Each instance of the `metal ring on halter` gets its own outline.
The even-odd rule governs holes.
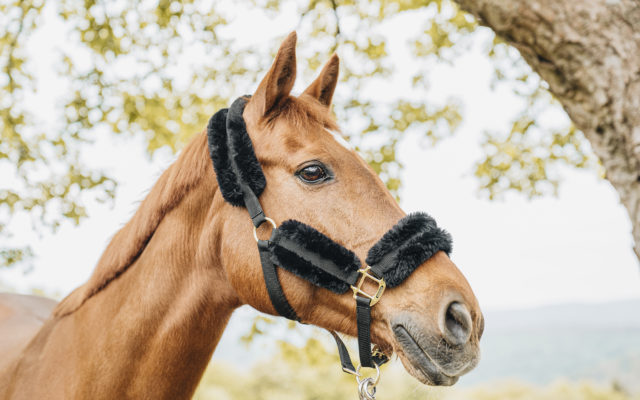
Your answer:
[[[375,363],[373,363],[375,367],[376,371],[376,375],[375,379],[373,379],[373,384],[374,386],[378,384],[380,377],[380,371],[379,366]],[[362,376],[360,373],[361,365],[359,365],[356,370],[356,374],[355,374],[358,385],[359,384],[364,381],[368,379],[372,379],[373,378],[366,378],[362,380],[360,379]]]
[[[274,230],[275,228],[276,230],[277,226],[274,220],[268,217],[264,217],[265,221],[268,221],[271,225]],[[257,235],[257,227],[254,226],[253,229],[253,235],[257,243],[260,240]]]

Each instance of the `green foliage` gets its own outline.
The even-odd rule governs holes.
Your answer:
[[[278,342],[278,353],[274,358],[254,365],[249,373],[242,373],[228,366],[213,364],[209,367],[202,380],[194,399],[224,398],[233,399],[325,399],[343,399],[353,395],[352,380],[340,370],[337,355],[330,353],[318,339],[313,338],[308,340],[303,348],[297,348],[285,342]]]
[[[26,49],[30,36],[34,33],[41,19],[44,1],[21,1],[0,2],[0,170],[3,176],[0,186],[0,234],[6,236],[10,233],[4,230],[16,212],[27,211],[38,225],[55,230],[63,219],[78,223],[86,214],[82,199],[83,191],[97,191],[104,201],[113,197],[115,186],[113,180],[98,171],[92,171],[82,165],[79,156],[79,146],[82,138],[66,130],[53,131],[39,122],[36,110],[29,107],[29,99],[37,91],[37,84],[32,73],[33,63],[27,59],[28,53]],[[27,260],[33,255],[31,248],[7,248],[0,251],[0,266],[6,266]]]
[[[512,90],[524,100],[521,111],[512,122],[512,126],[508,134],[492,132],[485,132],[483,143],[484,158],[476,164],[475,173],[480,182],[480,187],[492,200],[508,191],[517,191],[531,198],[552,193],[556,195],[560,179],[558,169],[561,165],[598,170],[602,176],[603,172],[584,135],[572,125],[567,118],[564,126],[549,126],[543,122],[546,115],[554,111],[557,104],[548,91],[546,85],[519,56],[516,51],[498,38],[494,38],[489,54],[495,62],[494,86],[508,82],[512,83]]]
[[[265,326],[273,325],[275,323],[274,319],[263,315],[259,315],[254,318],[251,326],[248,332],[239,339],[244,343],[248,345],[253,342],[255,338],[261,335],[265,335]]]
[[[30,248],[26,247],[27,248],[6,248],[0,249],[0,267],[7,267],[13,264],[26,261],[33,256],[33,252]]]
[[[542,195],[550,191],[556,192],[559,181],[553,167],[559,163],[571,165],[582,168],[595,164],[595,160],[589,155],[589,149],[583,149],[586,143],[581,132],[571,126],[568,131],[553,132],[549,134],[537,132],[533,132],[536,128],[535,121],[526,116],[514,122],[511,130],[505,139],[486,133],[483,146],[485,159],[476,165],[475,175],[480,179],[482,189],[486,190],[492,199],[509,190],[515,190],[526,194],[532,197]]]
[[[420,135],[433,144],[455,132],[462,118],[456,101],[433,105],[423,93],[428,83],[427,72],[436,60],[452,61],[464,51],[478,23],[449,0],[388,0],[366,1],[342,0],[244,0],[207,2],[203,0],[134,2],[78,1],[0,0],[0,174],[0,235],[8,236],[13,215],[25,211],[32,216],[35,230],[55,229],[64,221],[79,223],[86,215],[85,205],[88,199],[110,200],[115,196],[116,182],[105,173],[83,164],[82,152],[101,135],[127,135],[144,137],[150,157],[163,146],[177,152],[193,134],[202,130],[211,114],[238,95],[250,91],[271,62],[278,43],[241,44],[233,37],[239,28],[232,23],[237,15],[257,8],[273,18],[290,9],[298,9],[299,58],[306,83],[334,50],[341,56],[341,85],[333,104],[338,121],[348,128],[345,134],[381,176],[396,197],[400,195],[402,162],[397,158],[397,148],[407,135]],[[476,169],[482,185],[492,196],[507,189],[520,190],[531,196],[541,194],[546,181],[557,182],[548,173],[549,166],[560,162],[582,167],[591,164],[582,136],[573,129],[556,129],[553,139],[529,137],[538,115],[524,110],[509,136],[487,135],[488,156]],[[33,72],[39,59],[28,51],[29,42],[41,25],[46,13],[65,25],[67,41],[56,44],[57,78],[64,89],[60,94],[55,121],[44,120],[29,104],[37,94],[38,78]],[[537,104],[549,105],[539,80],[512,50],[498,40],[486,47],[496,62],[496,79],[520,83],[515,90]],[[417,66],[411,74],[400,76],[382,28],[409,14],[419,15],[423,25],[409,44]],[[368,88],[392,79],[414,88],[414,95],[382,99]],[[30,251],[10,248],[0,254],[0,265],[8,265],[25,260]],[[552,149],[541,155],[536,155],[548,146],[559,147],[561,155]]]
[[[450,397],[446,396],[445,399],[465,399],[488,400],[506,399],[513,400],[554,400],[558,399],[569,400],[635,400],[639,398],[638,395],[631,395],[622,390],[614,384],[609,387],[587,382],[577,383],[560,382],[548,387],[537,387],[515,382],[496,385],[480,387],[476,389],[462,391],[460,395]]]

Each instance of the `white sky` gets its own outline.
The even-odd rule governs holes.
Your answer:
[[[404,162],[402,205],[406,211],[423,210],[433,215],[440,225],[452,233],[454,240],[453,259],[467,277],[484,309],[507,309],[565,302],[599,302],[640,297],[640,268],[632,250],[631,226],[614,190],[590,171],[565,171],[558,198],[546,198],[529,201],[518,195],[509,195],[504,200],[492,202],[478,197],[476,190],[478,184],[472,175],[472,166],[481,153],[479,142],[484,129],[506,130],[517,100],[506,90],[490,91],[489,84],[491,66],[477,47],[451,65],[442,65],[430,72],[431,89],[424,95],[434,99],[459,98],[463,106],[464,123],[455,136],[442,142],[436,148],[427,148],[412,137],[401,145],[399,158]],[[35,286],[64,295],[86,280],[110,237],[127,221],[146,192],[175,156],[161,150],[151,161],[145,153],[142,139],[109,137],[96,142],[83,156],[92,164],[105,168],[120,184],[113,209],[97,202],[89,204],[89,218],[78,227],[66,224],[55,234],[37,235],[31,232],[29,218],[20,215],[13,225],[15,235],[11,244],[31,244],[38,255],[33,272],[25,275],[18,269],[3,271],[0,280],[24,292]],[[65,44],[61,25],[50,23],[36,39],[35,47],[41,52],[37,76],[42,76],[36,105],[45,115],[53,112],[57,88],[49,48]],[[295,27],[297,19],[290,10],[277,21],[264,25],[269,33],[260,37],[266,42],[282,36]],[[377,88],[387,94],[399,90],[390,83]],[[412,61],[398,49],[398,65]],[[403,40],[392,34],[389,43],[391,48]],[[244,26],[265,22],[253,14],[254,22],[243,22]],[[255,88],[255,83],[247,83],[247,89]],[[309,82],[298,82],[300,87]]]

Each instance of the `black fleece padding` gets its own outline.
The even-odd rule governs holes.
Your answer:
[[[436,252],[441,251],[450,254],[452,247],[452,240],[449,233],[438,227],[434,219],[425,213],[412,213],[402,219],[391,229],[369,250],[366,262],[377,273],[384,279],[388,287],[393,287],[398,285],[402,282],[421,264],[433,256]]]
[[[225,200],[235,206],[244,206],[244,198],[241,183],[245,183],[258,197],[262,193],[266,185],[266,179],[254,151],[242,114],[247,101],[244,97],[237,98],[229,109],[220,110],[210,119],[207,129],[209,148],[220,190]]]
[[[227,142],[226,121],[228,109],[221,109],[213,115],[209,121],[207,128],[209,151],[213,164],[219,186],[222,194],[225,200],[230,203],[237,206],[244,204],[243,195],[240,186],[237,181],[236,176],[231,166]]]
[[[361,265],[359,258],[352,252],[315,229],[298,221],[289,220],[282,223],[275,232],[272,242],[273,262],[281,267],[306,280],[317,286],[325,288],[339,294],[347,291],[350,285],[355,284],[358,277],[358,271]]]

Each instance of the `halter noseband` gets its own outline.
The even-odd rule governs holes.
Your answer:
[[[266,179],[254,151],[242,114],[247,101],[245,96],[234,101],[230,108],[220,110],[210,119],[207,130],[209,148],[220,189],[225,200],[235,206],[245,206],[254,225],[254,236],[257,242],[265,283],[271,301],[277,313],[291,320],[302,322],[286,298],[277,274],[277,265],[315,285],[341,295],[352,288],[356,302],[356,313],[360,366],[376,368],[388,361],[388,357],[374,347],[372,352],[370,332],[371,307],[379,301],[386,287],[394,287],[403,282],[418,266],[441,250],[449,254],[452,248],[452,242],[449,234],[437,226],[433,218],[424,213],[413,213],[403,218],[393,227],[369,250],[365,268],[354,253],[312,227],[296,220],[286,220],[278,228],[275,222],[266,216],[258,199],[266,186]],[[330,331],[336,340],[343,370],[356,375],[360,387],[366,380],[360,381],[359,367],[355,368],[344,343],[335,332]],[[271,237],[267,240],[258,239],[255,229],[268,221],[273,227]],[[363,285],[368,279],[379,286],[374,294],[363,291]]]

